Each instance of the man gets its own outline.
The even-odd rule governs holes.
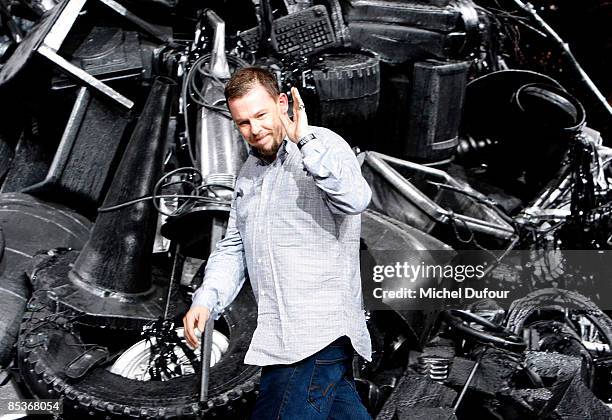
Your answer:
[[[288,115],[288,96],[279,92],[276,80],[268,71],[253,66],[236,71],[226,86],[225,94],[231,115],[241,134],[251,147],[251,151],[238,176],[226,234],[208,260],[203,283],[194,295],[192,306],[183,319],[187,341],[197,346],[194,327],[202,331],[211,312],[220,313],[236,297],[248,273],[258,305],[257,327],[245,357],[245,363],[263,366],[258,399],[252,415],[252,419],[370,419],[359,398],[351,374],[353,349],[367,360],[371,360],[371,345],[363,311],[359,263],[360,215],[370,201],[371,191],[362,176],[356,157],[343,139],[328,129],[308,125],[306,111],[297,89],[292,87],[293,121]]]

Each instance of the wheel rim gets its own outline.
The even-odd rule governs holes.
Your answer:
[[[152,380],[149,371],[151,356],[151,346],[156,343],[154,338],[150,340],[142,340],[136,343],[122,353],[112,366],[108,370],[112,373],[131,379],[143,381]],[[175,346],[173,350],[176,357],[176,362],[172,362],[168,365],[169,371],[176,372],[175,368],[180,368],[178,372],[169,376],[166,374],[161,374],[161,380],[167,380],[178,376],[194,374],[195,371],[188,358],[179,346]],[[218,362],[229,347],[229,340],[225,335],[214,329],[212,340],[212,347],[210,365],[212,368]],[[184,328],[180,327],[175,330],[184,343]],[[197,359],[200,360],[200,351],[195,351]]]

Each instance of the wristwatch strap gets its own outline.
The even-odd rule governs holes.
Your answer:
[[[313,133],[309,133],[300,139],[297,144],[298,148],[300,149],[311,140],[316,138],[316,135]]]

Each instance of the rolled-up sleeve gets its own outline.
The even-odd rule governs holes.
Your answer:
[[[371,189],[362,175],[360,166],[356,157],[350,147],[341,137],[329,130],[324,133],[313,131],[316,137],[304,145],[301,150],[304,166],[313,177],[316,184],[325,194],[328,205],[334,213],[351,214],[358,214],[364,211],[369,204],[372,194]]]
[[[246,278],[247,272],[243,243],[239,232],[236,226],[235,198],[232,203],[226,233],[223,239],[218,242],[215,249],[211,254],[206,265],[204,278],[202,284],[193,295],[192,306],[203,306],[216,313],[218,318],[219,314],[235,299]]]

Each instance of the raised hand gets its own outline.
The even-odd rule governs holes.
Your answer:
[[[301,138],[308,134],[308,120],[304,104],[296,87],[291,87],[291,93],[293,101],[293,120],[290,119],[287,112],[281,114],[281,121],[286,131],[288,139],[297,144]]]

